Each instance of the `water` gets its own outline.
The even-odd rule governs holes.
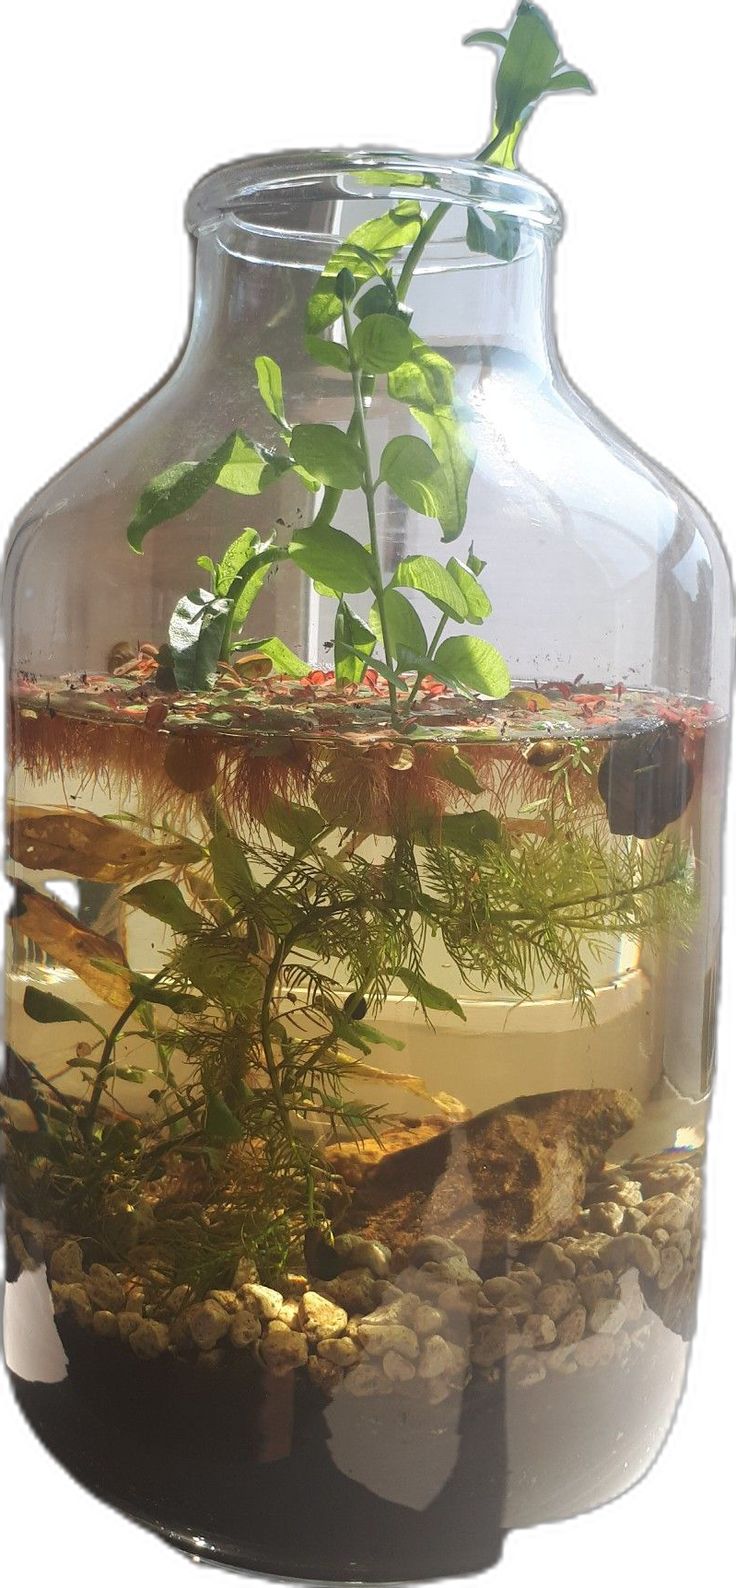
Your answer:
[[[14,696],[10,839],[19,892],[10,969],[9,1202],[12,1261],[7,1337],[19,1397],[48,1446],[95,1490],[197,1554],[324,1578],[441,1575],[492,1563],[505,1527],[566,1515],[612,1497],[646,1469],[663,1440],[680,1393],[694,1321],[701,1234],[702,1177],[717,989],[724,722],[705,705],[597,686],[520,688],[496,711],[434,695],[420,698],[411,732],[391,730],[379,682],[347,699],[318,673],[299,691],[258,683],[194,702],[165,696],[143,672],[128,679],[18,680]]]

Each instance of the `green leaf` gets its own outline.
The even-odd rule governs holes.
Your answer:
[[[559,47],[548,20],[542,11],[528,0],[522,0],[517,11],[497,75],[495,87],[496,115],[496,129],[499,134],[510,133],[547,87],[560,58]]]
[[[311,669],[277,636],[272,636],[250,645],[237,647],[241,652],[245,652],[249,649],[258,650],[270,658],[277,672],[293,678],[305,677]]]
[[[428,347],[418,336],[412,336],[412,350],[411,357],[389,374],[387,385],[390,397],[412,408],[432,412],[437,408],[451,408],[454,400],[454,367],[443,355]]]
[[[375,312],[365,315],[353,334],[353,349],[356,360],[365,371],[378,374],[393,371],[412,355],[412,335],[405,321],[394,313]]]
[[[417,590],[424,595],[443,613],[459,622],[465,621],[467,614],[467,605],[464,595],[448,571],[434,559],[420,554],[402,560],[397,567],[392,578],[392,586]]]
[[[128,542],[135,552],[140,553],[145,536],[155,526],[177,516],[195,504],[216,482],[223,466],[229,457],[237,437],[233,434],[201,462],[183,462],[168,468],[149,482],[142,493],[127,531]]]
[[[368,628],[344,600],[340,600],[336,614],[334,630],[334,653],[336,678],[342,682],[358,683],[362,678],[369,658],[376,644],[376,637],[372,629]],[[363,662],[359,660],[356,652],[363,657]]]
[[[477,45],[492,48],[499,47],[505,50],[508,40],[508,32],[499,30],[477,30],[463,37],[462,43],[467,46]]]
[[[213,589],[215,589],[217,571],[213,560],[208,556],[201,556],[197,558],[197,566],[211,575]]]
[[[209,845],[209,854],[213,869],[214,884],[220,898],[232,908],[238,908],[255,896],[256,886],[242,845],[231,832],[220,827],[215,833]]]
[[[252,555],[253,549],[259,538],[256,529],[247,528],[229,544],[215,570],[215,594],[226,597],[235,578]],[[209,563],[209,559],[199,559],[201,566],[205,560]]]
[[[306,334],[305,339],[307,350],[315,362],[347,372],[350,372],[350,361],[347,347],[340,343],[315,334]]]
[[[430,447],[418,437],[406,435],[396,437],[387,444],[381,457],[380,476],[403,502],[415,511],[430,517],[438,517],[442,509],[442,500],[439,462]]]
[[[476,555],[473,544],[471,541],[471,545],[467,555],[466,562],[468,568],[476,577],[480,576],[484,571],[488,563]]]
[[[446,815],[442,818],[441,831],[441,842],[443,846],[459,850],[473,857],[481,856],[486,845],[502,843],[503,829],[499,820],[486,810],[465,812],[455,815]]]
[[[373,315],[389,315],[405,317],[407,310],[399,310],[394,283],[390,278],[379,281],[363,292],[354,306],[354,314],[360,320]]]
[[[370,667],[388,682],[399,688],[404,687],[404,681],[399,673],[390,667],[373,654],[370,659]],[[357,659],[363,662],[363,658],[360,652],[355,652]]]
[[[358,446],[338,427],[328,424],[296,425],[291,438],[291,447],[293,458],[321,483],[341,490],[356,489],[362,487],[364,474],[362,457]]]
[[[464,596],[467,608],[466,621],[472,624],[481,624],[492,612],[492,605],[486,593],[480,585],[469,563],[464,565],[452,556],[447,562],[447,569]]]
[[[445,755],[436,761],[436,775],[443,780],[464,791],[476,795],[483,792],[483,787],[479,782],[471,765],[459,755],[455,747],[449,747],[451,753]]]
[[[438,648],[435,660],[438,666],[468,689],[495,699],[505,698],[512,686],[507,666],[500,654],[492,645],[476,636],[460,635],[445,639]]]
[[[312,579],[319,581],[337,594],[358,593],[374,587],[375,580],[374,566],[368,551],[350,536],[329,526],[317,527],[313,526],[300,528],[288,549],[288,555],[295,564]]]
[[[337,1013],[333,1014],[333,1024],[336,1037],[341,1041],[356,1048],[367,1056],[375,1046],[387,1046],[396,1051],[402,1051],[406,1044],[402,1041],[387,1035],[367,1022],[351,1020],[347,1015]]]
[[[269,356],[258,356],[254,362],[259,392],[265,407],[282,429],[288,430],[284,407],[282,377],[279,365]]]
[[[201,937],[190,940],[177,957],[178,970],[209,999],[235,1013],[246,1013],[259,1005],[262,994],[262,978],[257,968],[249,962],[246,944],[235,939],[228,947],[229,952],[224,952],[221,944]]]
[[[124,902],[163,922],[175,931],[184,933],[200,931],[203,925],[202,917],[188,906],[177,886],[169,880],[161,879],[142,883],[129,890],[122,896]]]
[[[342,301],[335,289],[337,277],[342,269],[350,269],[358,285],[366,282],[374,275],[381,275],[386,265],[404,248],[416,241],[422,222],[421,208],[416,200],[404,200],[384,215],[363,223],[348,236],[329,261],[308,301],[306,316],[307,332],[319,332],[334,322],[342,312]]]
[[[414,997],[424,1010],[431,1009],[451,1012],[466,1022],[466,1016],[459,1002],[445,990],[432,984],[422,975],[408,968],[404,968],[397,972],[397,979],[401,981],[410,995]]]
[[[200,589],[180,599],[170,620],[169,639],[175,676],[178,687],[183,690],[207,690],[212,688],[216,680],[219,657],[231,607],[228,600],[220,598],[214,600],[208,592]]]
[[[231,1144],[241,1141],[246,1133],[244,1127],[219,1095],[210,1095],[207,1100],[204,1133],[207,1140],[214,1144]]]
[[[93,1019],[71,1003],[32,985],[28,985],[25,990],[23,1000],[24,1011],[30,1018],[39,1023],[57,1023],[70,1022],[91,1024],[98,1032],[102,1029]]]
[[[237,494],[257,495],[292,466],[289,458],[269,451],[237,433],[231,442],[228,456],[220,468],[215,481],[217,486]]]
[[[591,79],[582,70],[564,67],[555,73],[546,88],[545,93],[576,91],[594,93],[595,89]]]
[[[445,543],[454,540],[463,532],[467,511],[467,495],[475,461],[475,449],[464,425],[460,423],[453,412],[437,410],[433,414],[417,408],[412,408],[413,415],[426,431],[433,451],[440,465],[440,474],[434,482],[434,489],[441,494],[440,509],[437,514]]]
[[[309,847],[324,832],[325,824],[323,816],[314,807],[298,805],[290,802],[274,794],[269,801],[263,818],[264,826],[289,846],[299,850]]]
[[[276,562],[283,559],[286,554],[284,549],[266,545],[264,549],[251,558],[244,566],[230,588],[229,597],[234,603],[232,622],[232,629],[237,630],[244,622],[257,596]]]
[[[390,586],[382,593],[389,629],[392,649],[397,656],[397,660],[400,666],[403,654],[426,655],[428,643],[426,634],[420,618],[409,600],[396,588]],[[380,617],[378,606],[374,602],[369,615],[368,622],[377,639],[383,640]]]
[[[514,217],[498,213],[494,215],[475,208],[469,208],[468,213],[466,236],[467,245],[470,251],[491,256],[503,262],[511,262],[518,254],[521,236],[520,224]]]

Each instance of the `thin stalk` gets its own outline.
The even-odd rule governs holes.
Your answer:
[[[393,671],[394,663],[382,578],[380,556],[375,507],[375,483],[373,479],[367,433],[364,400],[359,366],[355,358],[351,324],[348,308],[343,304],[343,319],[354,395],[357,438],[363,461],[364,479],[364,491],[369,529],[371,550],[376,574],[375,594],[387,667]],[[396,726],[399,718],[396,686],[389,679],[388,684],[392,720]]]
[[[82,1131],[87,1140],[91,1136],[100,1102],[107,1078],[105,1072],[119,1037],[141,1003],[146,1002],[150,988],[160,982],[167,972],[162,971],[138,991],[124,1009],[106,1037],[102,1050],[96,1076],[83,1122]]]
[[[449,619],[448,615],[444,614],[439,621],[428,650],[427,659],[431,661],[434,657],[438,645]],[[407,700],[405,710],[408,715],[425,673],[419,673]]]

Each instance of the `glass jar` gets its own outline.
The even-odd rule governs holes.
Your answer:
[[[450,1576],[492,1564],[505,1529],[570,1515],[614,1497],[644,1473],[668,1431],[683,1384],[699,1277],[702,1178],[718,992],[722,817],[731,672],[732,596],[724,551],[703,509],[594,411],[568,381],[554,339],[550,280],[561,215],[551,195],[527,177],[471,163],[364,150],[257,157],[205,177],[188,203],[197,249],[192,332],[179,366],[158,391],[43,490],[22,515],[8,557],[10,848],[18,889],[8,961],[10,1063],[5,1101],[10,1259],[5,1347],[18,1400],[49,1449],[93,1491],[196,1555],[322,1581]]]

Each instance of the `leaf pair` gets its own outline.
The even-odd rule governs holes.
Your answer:
[[[516,164],[516,149],[521,133],[540,100],[547,94],[570,91],[592,92],[592,84],[585,73],[569,66],[563,57],[552,27],[544,12],[529,0],[521,0],[509,30],[479,30],[467,35],[463,43],[501,50],[502,56],[495,82],[495,104],[492,142],[479,157],[514,170]]]

